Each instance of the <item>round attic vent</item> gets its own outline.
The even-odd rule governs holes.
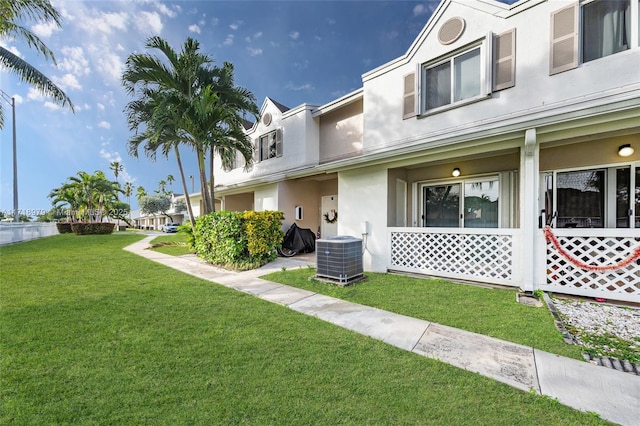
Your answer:
[[[262,117],[262,122],[265,126],[269,126],[271,124],[272,118],[271,114],[267,112]]]
[[[455,17],[446,21],[441,27],[438,33],[438,38],[441,44],[447,45],[452,43],[459,39],[464,31],[465,27],[465,22],[463,18],[459,17]]]

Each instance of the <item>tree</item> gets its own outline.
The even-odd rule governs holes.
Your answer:
[[[175,179],[173,175],[169,174],[166,179],[167,184],[171,187],[173,182],[175,181]]]
[[[123,192],[127,199],[129,206],[131,206],[131,204],[130,199],[133,192],[133,186],[131,182],[126,182],[124,186],[124,190]],[[129,224],[131,221],[131,211],[129,208]]]
[[[56,9],[52,6],[49,0],[0,0],[0,39],[23,39],[29,46],[44,56],[45,60],[50,60],[56,65],[55,56],[51,50],[32,32],[20,23],[27,20],[42,24],[52,24],[60,28],[60,16]],[[74,112],[74,107],[71,101],[65,93],[47,77],[27,62],[9,50],[0,45],[0,64],[10,72],[17,75],[22,81],[36,87],[43,95],[52,97],[54,101],[61,106],[67,106]],[[4,128],[4,113],[3,106],[0,102],[0,129]]]
[[[160,194],[165,194],[166,192],[166,188],[167,182],[163,180],[160,180],[158,184],[158,190],[155,191]]]
[[[243,118],[241,114],[250,113],[257,117],[258,111],[254,96],[246,89],[239,89],[233,86],[233,67],[227,63],[221,68],[211,66],[212,60],[206,55],[199,53],[199,43],[188,37],[180,54],[170,47],[166,41],[159,37],[151,37],[147,43],[147,48],[158,50],[162,55],[158,57],[146,54],[132,54],[128,57],[122,81],[129,94],[137,95],[138,99],[127,105],[130,129],[136,131],[144,124],[145,132],[136,134],[130,141],[130,152],[146,142],[145,153],[164,146],[163,153],[168,153],[167,145],[176,150],[179,144],[188,144],[194,149],[198,162],[200,183],[203,200],[203,215],[214,210],[213,193],[214,179],[208,180],[206,170],[206,157],[208,153],[211,165],[215,153],[223,154],[226,162],[239,148],[246,161],[246,167],[250,167],[253,156],[253,147],[243,130]],[[184,190],[188,198],[188,191],[182,168],[179,164]]]
[[[142,197],[147,196],[147,193],[143,186],[138,186],[137,191],[137,196],[136,196],[139,203],[142,198]]]
[[[126,203],[119,202],[118,195],[122,190],[117,182],[108,180],[102,171],[97,171],[92,174],[82,171],[71,177],[62,186],[51,191],[49,195],[55,208],[67,207],[68,216],[72,222],[80,219],[91,222],[101,222],[104,216],[127,220],[124,216],[129,207]]]
[[[118,181],[118,177],[121,171],[122,172],[124,170],[123,166],[120,162],[116,161],[112,161],[114,162],[111,162],[109,167],[113,172],[116,179],[116,181]]]
[[[161,195],[147,196],[143,196],[140,200],[140,207],[142,213],[155,215],[156,214],[163,214],[171,220],[173,220],[171,216],[167,212],[171,207],[171,197],[166,194],[159,194]]]

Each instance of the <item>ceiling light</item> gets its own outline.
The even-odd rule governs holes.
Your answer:
[[[461,172],[459,168],[455,167],[457,168],[454,168],[452,172],[452,176],[456,177],[460,176]]]
[[[629,144],[625,144],[618,147],[618,155],[623,157],[627,157],[632,155],[634,152],[634,148]]]

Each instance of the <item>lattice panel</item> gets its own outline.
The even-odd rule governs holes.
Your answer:
[[[603,298],[603,292],[640,296],[640,259],[625,267],[611,272],[594,272],[577,267],[560,254],[553,244],[547,243],[547,285],[555,287],[555,291],[560,292],[570,289],[586,296],[596,295]],[[629,256],[640,243],[640,238],[610,237],[591,237],[557,236],[560,246],[575,257],[590,265],[597,266],[614,265]]]
[[[494,278],[489,281],[511,281],[513,274],[513,237],[509,235],[434,233],[405,232],[391,232],[391,267],[399,267],[405,269],[412,269],[422,273],[426,272],[436,274],[441,273],[463,275],[467,276],[469,280],[485,280],[489,278]]]

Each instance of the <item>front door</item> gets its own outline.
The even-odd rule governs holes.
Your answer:
[[[330,196],[323,196],[321,200],[321,238],[325,238],[337,235],[338,209],[338,195],[332,195]]]

